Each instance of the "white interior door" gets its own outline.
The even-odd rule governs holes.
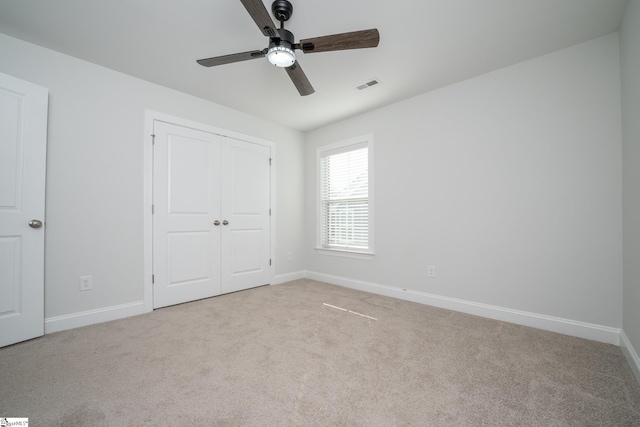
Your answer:
[[[222,157],[222,219],[228,223],[222,227],[222,293],[233,292],[270,283],[270,147],[251,143],[226,137]]]
[[[44,235],[46,146],[47,128],[48,90],[0,73],[0,347],[44,335]]]
[[[154,125],[154,170],[153,259],[154,281],[153,306],[157,308],[213,296],[220,294],[220,243],[221,225],[215,225],[215,221],[220,221],[220,160],[221,136],[188,128],[156,121]]]

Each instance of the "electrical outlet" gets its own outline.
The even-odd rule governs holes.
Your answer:
[[[427,268],[427,276],[430,278],[435,278],[436,276],[436,267],[433,265],[428,265]]]
[[[80,279],[80,291],[84,291],[93,289],[92,276],[81,276]]]
[[[293,256],[292,252],[288,252],[288,253],[287,257],[288,261],[292,261],[293,257]]]

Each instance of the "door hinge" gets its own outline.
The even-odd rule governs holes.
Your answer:
[[[272,214],[272,211],[270,207],[269,212],[269,216],[273,215]]]
[[[269,263],[270,267],[272,265],[272,261],[270,258]]]
[[[152,278],[152,284],[155,284],[155,276],[153,273]]]
[[[272,162],[272,158],[269,158],[269,164],[271,167]]]
[[[156,144],[155,143],[155,136],[156,136],[155,134],[151,134],[152,140],[152,145]]]
[[[152,204],[152,216],[155,212],[155,206],[156,205]]]

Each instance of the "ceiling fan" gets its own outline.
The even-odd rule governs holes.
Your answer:
[[[292,4],[286,0],[275,0],[272,5],[272,11],[275,17],[280,23],[280,28],[276,28],[262,0],[240,0],[263,34],[269,38],[269,46],[262,50],[257,50],[197,60],[199,64],[208,67],[266,57],[273,65],[285,68],[294,85],[302,96],[310,95],[315,91],[296,59],[295,50],[300,50],[304,53],[311,53],[377,47],[379,42],[379,33],[377,29],[372,29],[299,40],[297,44],[292,33],[284,29],[284,22],[291,17],[293,10]]]

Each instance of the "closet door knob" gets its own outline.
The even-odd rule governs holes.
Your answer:
[[[227,225],[230,223],[226,220],[223,220],[223,225]]]
[[[220,225],[220,221],[219,220],[215,220],[213,224],[216,226],[219,226]]]

